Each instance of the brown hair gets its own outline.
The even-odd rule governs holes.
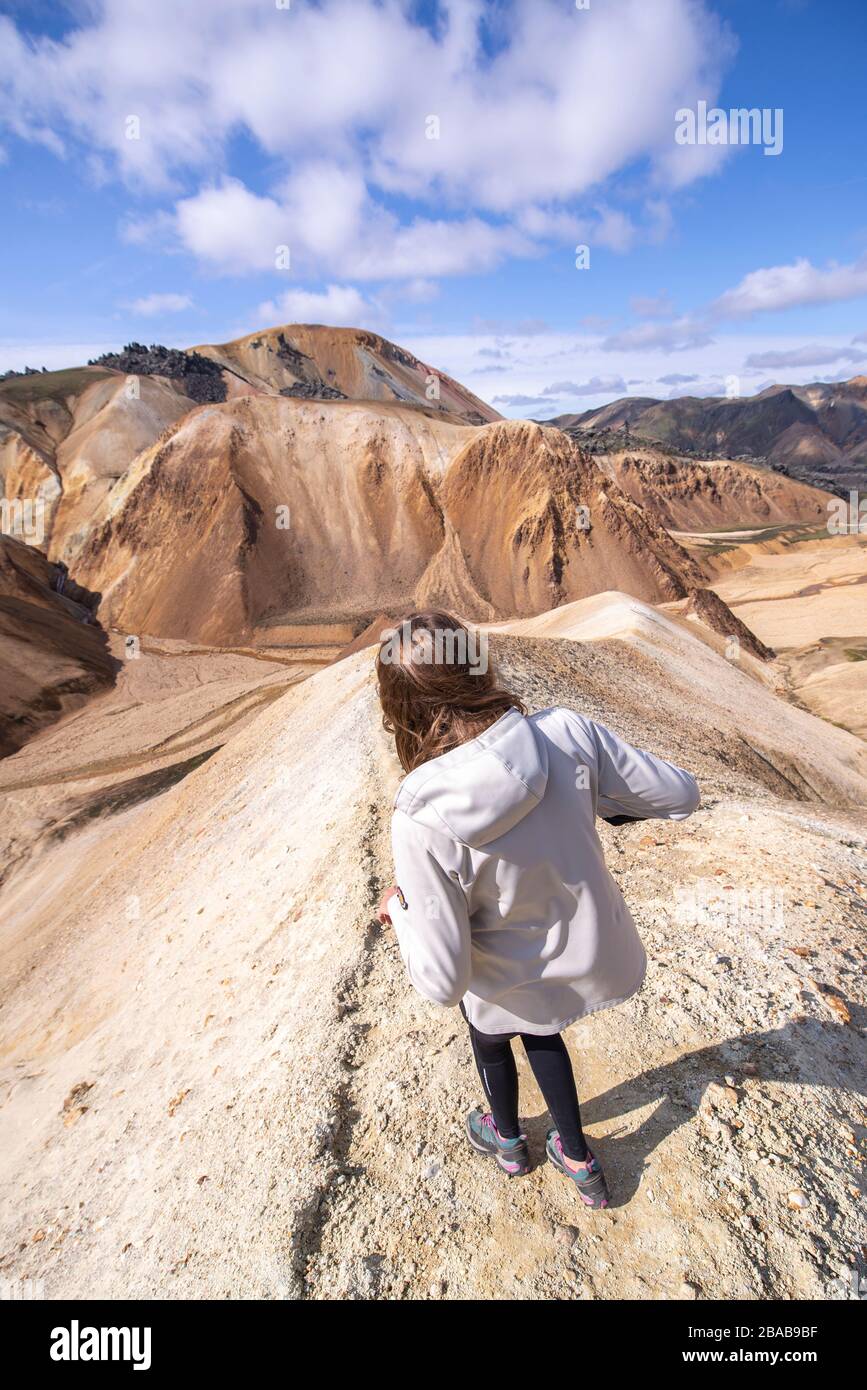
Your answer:
[[[471,633],[459,620],[444,612],[433,610],[411,614],[383,636],[376,660],[378,688],[383,714],[383,727],[394,736],[398,757],[406,772],[474,738],[513,707],[524,713],[524,704],[498,682],[492,666],[476,659],[480,640],[483,645],[486,637]]]

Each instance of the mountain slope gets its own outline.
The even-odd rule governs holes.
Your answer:
[[[47,545],[52,556],[70,562],[82,545],[110,487],[127,472],[135,457],[204,399],[265,394],[324,400],[359,399],[421,407],[426,419],[433,413],[454,424],[479,424],[500,419],[499,414],[458,383],[422,363],[411,354],[378,335],[360,330],[293,325],[261,332],[233,342],[179,352],[134,344],[89,366],[13,377],[0,381],[0,499],[25,501],[39,509],[42,534],[33,542]],[[215,362],[223,369],[203,385],[193,364],[186,376],[181,371],[195,354]]]
[[[617,585],[648,601],[683,597],[689,584],[701,583],[701,571],[645,510],[631,502],[564,433],[517,420],[490,426],[474,435],[451,463],[445,476],[442,494],[445,513],[458,536],[469,573],[498,616],[523,616]]]
[[[704,461],[680,456],[634,438],[627,447],[614,431],[605,435],[610,447],[601,452],[594,443],[593,454],[598,464],[635,501],[654,514],[663,525],[676,531],[709,530],[729,526],[735,529],[784,524],[827,523],[831,494],[763,467],[735,461]],[[581,444],[582,434],[575,434]]]
[[[864,485],[867,460],[867,377],[857,376],[848,381],[797,386],[775,385],[750,398],[684,397],[667,400],[628,397],[576,415],[559,417],[552,422],[581,432],[628,425],[633,434],[705,457],[755,458],[805,483],[841,494]]]
[[[137,455],[195,404],[181,393],[174,383],[158,376],[129,377],[124,373],[94,366],[14,378],[0,383],[0,495],[8,500],[25,499],[40,507],[42,534],[35,543],[46,543],[53,557],[68,561],[88,530],[91,519],[114,482],[122,476]]]
[[[105,633],[93,620],[94,597],[69,580],[60,567],[49,563],[38,550],[0,533],[0,758],[18,750],[32,735],[113,682],[117,664],[108,651]]]
[[[414,355],[374,333],[358,329],[296,324],[264,330],[224,344],[200,345],[190,350],[216,361],[226,369],[228,394],[242,394],[245,388],[303,398],[373,400],[422,405],[469,424],[482,424],[501,418],[497,412],[450,377],[420,362]]]
[[[268,624],[353,621],[359,631],[377,611],[395,612],[413,603],[447,603],[473,619],[531,613],[620,582],[648,601],[680,598],[703,578],[696,564],[646,512],[612,486],[564,434],[524,422],[501,422],[478,428],[453,424],[440,414],[395,405],[255,396],[193,410],[164,440],[141,455],[108,497],[75,561],[77,574],[102,593],[102,620],[127,630],[213,643],[266,635]]]

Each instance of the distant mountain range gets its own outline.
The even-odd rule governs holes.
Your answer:
[[[841,494],[867,485],[867,375],[846,381],[799,386],[773,385],[751,398],[686,397],[664,400],[646,397],[625,397],[584,413],[560,415],[549,422],[582,441],[600,430],[615,430],[701,458],[750,459],[816,487]]]

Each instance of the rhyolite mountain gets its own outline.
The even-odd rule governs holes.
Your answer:
[[[465,423],[481,425],[501,418],[499,413],[446,374],[420,361],[412,353],[373,332],[358,329],[296,324],[263,330],[223,344],[208,344],[189,349],[198,358],[209,359],[222,367],[228,395],[262,393],[312,399],[347,399],[384,401],[407,405],[421,405]]]
[[[424,603],[450,607],[475,621],[530,614],[617,585],[650,602],[678,599],[704,581],[701,570],[651,513],[618,489],[565,434],[529,422],[502,421],[479,427],[456,424],[437,413],[397,404],[255,395],[193,410],[138,457],[93,513],[86,542],[75,550],[74,571],[79,580],[102,593],[101,620],[122,629],[215,644],[267,639],[270,627],[294,623],[352,622],[361,630],[373,615]]]
[[[711,470],[692,459],[604,458],[580,447],[581,433],[526,421],[505,421],[453,379],[372,332],[289,324],[186,353],[137,343],[84,367],[0,381],[0,482],[6,500],[36,499],[43,507],[45,552],[98,597],[99,622],[126,632],[215,644],[274,641],[276,631],[297,625],[344,624],[359,632],[375,614],[435,602],[480,622],[526,616],[615,587],[651,603],[680,600],[707,581],[699,562],[670,535],[671,529],[819,520],[828,498],[768,470],[731,462]]]

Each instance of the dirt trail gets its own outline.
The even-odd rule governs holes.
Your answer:
[[[568,1030],[589,1133],[613,1178],[614,1207],[592,1216],[579,1208],[569,1185],[543,1162],[522,1182],[500,1179],[464,1142],[460,1119],[481,1098],[461,1018],[429,1007],[408,991],[399,954],[388,930],[377,932],[351,975],[339,1128],[331,1155],[335,1164],[312,1239],[303,1248],[304,1293],[314,1297],[551,1298],[844,1297],[850,1290],[839,1271],[864,1265],[857,1203],[865,1127],[863,1075],[858,1079],[866,1014],[850,997],[862,993],[866,896],[858,874],[865,844],[846,817],[713,795],[713,778],[704,780],[711,804],[689,823],[603,830],[608,857],[640,924],[652,965],[639,998]],[[516,1044],[525,1128],[539,1159],[550,1122],[521,1048]],[[379,817],[371,813],[369,828],[387,874],[390,854]],[[570,678],[555,654],[547,665],[546,683]],[[517,682],[539,666],[513,652]],[[835,867],[839,883],[808,862],[816,857]]]
[[[710,878],[719,871],[718,843],[724,835],[740,864],[727,857],[726,880],[765,872],[749,853],[757,824],[772,852],[810,841],[796,818],[765,818],[734,802],[701,815],[697,826],[667,840],[649,872],[634,828],[610,852],[638,916],[652,962],[648,981],[638,1001],[568,1031],[589,1135],[612,1178],[613,1208],[597,1217],[581,1211],[567,1182],[542,1163],[522,1182],[501,1179],[465,1146],[459,1120],[481,1097],[459,1016],[442,1021],[408,996],[397,951],[386,935],[355,971],[350,996],[363,1002],[351,1012],[344,1061],[350,1075],[341,1097],[334,1174],[319,1209],[315,1242],[305,1242],[303,1278],[307,1296],[530,1298],[828,1297],[847,1292],[834,1277],[852,1261],[863,1269],[857,1208],[848,1189],[859,1174],[851,1150],[852,1120],[862,1141],[864,1112],[845,1091],[856,1084],[862,1040],[825,1001],[811,978],[818,968],[839,979],[840,961],[809,912],[797,930],[798,947],[810,957],[788,956],[780,928],[747,943],[725,900],[734,885],[713,880],[719,924],[696,941],[692,924],[671,935],[669,876],[683,858]],[[535,1156],[542,1156],[549,1119],[521,1049],[517,1047],[524,1122]],[[805,1211],[791,1207],[789,1193],[804,1193]],[[749,928],[762,913],[752,908]]]

